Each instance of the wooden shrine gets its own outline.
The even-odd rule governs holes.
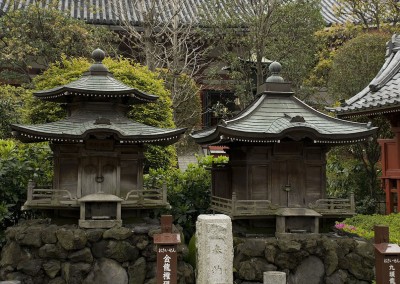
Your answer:
[[[114,217],[117,224],[121,221],[121,209],[144,209],[163,208],[168,206],[166,188],[150,190],[143,188],[143,150],[145,144],[169,145],[177,141],[186,129],[162,129],[146,125],[133,121],[126,116],[129,106],[133,104],[154,102],[158,97],[127,86],[115,79],[102,63],[105,56],[104,52],[97,48],[92,55],[95,62],[81,78],[66,85],[34,93],[37,99],[65,104],[68,114],[66,118],[52,123],[29,125],[12,125],[13,136],[25,143],[49,141],[54,155],[54,174],[53,185],[49,188],[37,188],[33,183],[29,183],[27,200],[24,209],[81,209],[81,224],[87,224],[86,220],[99,220]],[[108,223],[99,221],[100,225]]]
[[[362,116],[374,116],[383,115],[390,123],[392,132],[394,133],[394,138],[390,139],[379,139],[378,141],[381,147],[382,187],[385,192],[386,200],[386,213],[400,212],[400,103],[400,52],[398,52],[400,48],[400,36],[394,35],[387,45],[386,59],[382,67],[376,76],[365,89],[346,101],[339,107],[329,109],[334,112],[338,117],[345,118],[352,118]]]
[[[326,197],[326,153],[332,146],[358,142],[367,139],[377,130],[368,125],[335,119],[315,110],[295,97],[289,83],[285,83],[279,75],[281,68],[280,63],[274,62],[269,66],[272,74],[260,88],[257,97],[246,109],[232,119],[220,122],[217,126],[190,134],[198,144],[228,146],[229,163],[214,165],[212,169],[212,210],[230,215],[234,219],[266,218],[270,217],[277,219],[276,228],[277,232],[288,232],[304,229],[308,232],[318,232],[317,220],[321,217],[341,217],[355,214],[354,196],[347,199],[334,199]]]

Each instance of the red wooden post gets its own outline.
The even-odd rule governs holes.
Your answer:
[[[396,188],[396,192],[395,190],[397,197],[396,203],[397,201],[397,206],[396,211],[397,213],[400,212],[400,179],[397,179]]]
[[[388,179],[384,179],[385,186],[385,190],[386,206],[386,214],[391,214],[393,211],[393,205],[392,201],[391,188],[390,180]]]
[[[375,234],[374,238],[375,256],[376,280],[376,284],[391,284],[400,283],[400,247],[396,244],[389,244],[389,228],[386,226],[374,226],[374,230]]]
[[[172,233],[172,221],[173,219],[171,215],[161,215],[161,233],[153,236],[155,245],[157,243],[157,284],[177,284],[177,245],[181,242],[179,233]]]

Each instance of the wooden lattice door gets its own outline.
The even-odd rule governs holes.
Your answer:
[[[117,162],[118,162],[117,158],[111,157],[89,157],[83,159],[82,166],[81,184],[82,186],[82,196],[94,193],[102,192],[110,194],[119,195],[117,184],[118,179]]]

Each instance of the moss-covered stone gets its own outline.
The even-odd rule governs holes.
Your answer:
[[[133,230],[125,227],[113,227],[113,228],[106,230],[103,234],[103,238],[106,239],[124,240],[132,236],[133,234]]]
[[[238,274],[241,279],[252,281],[263,281],[263,272],[270,271],[274,271],[278,268],[277,267],[273,265],[268,263],[264,258],[260,258],[256,257],[254,258],[250,258],[252,259],[240,263],[238,271]]]
[[[85,247],[87,241],[87,237],[85,231],[81,229],[72,229],[62,228],[58,230],[57,230],[56,234],[58,241],[61,246],[62,247],[67,250],[72,250],[81,249]]]
[[[44,227],[41,233],[41,238],[43,243],[46,244],[55,244],[57,241],[56,230],[57,232],[58,228],[56,225],[51,225],[47,227]]]
[[[68,260],[69,258],[71,262],[77,262],[92,263],[93,261],[93,257],[90,249],[86,247],[86,248],[74,252],[69,254],[68,256]]]
[[[32,258],[32,256],[30,252],[26,249],[21,248],[21,247],[17,242],[13,241],[10,241],[12,242],[6,244],[3,248],[1,254],[1,258],[0,265],[1,267],[10,266],[16,268],[19,263],[25,260],[28,260]]]
[[[56,259],[65,260],[67,257],[67,251],[57,244],[46,244],[40,248],[38,252],[39,256],[40,257],[46,259]]]
[[[141,257],[140,257],[131,265],[128,268],[129,284],[143,284],[146,277],[146,262],[145,258]]]
[[[50,260],[45,262],[44,262],[42,266],[46,274],[51,278],[55,278],[58,273],[60,272],[61,266],[61,262],[58,260]]]

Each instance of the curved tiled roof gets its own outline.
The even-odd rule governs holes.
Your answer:
[[[372,128],[366,124],[351,122],[334,118],[317,111],[296,98],[292,93],[283,93],[271,91],[266,91],[251,105],[244,111],[236,117],[230,120],[222,122],[215,127],[208,129],[192,133],[191,136],[200,144],[204,144],[219,143],[223,144],[231,142],[240,141],[250,143],[263,143],[278,142],[285,138],[297,140],[308,138],[312,140],[316,143],[352,143],[366,139],[376,131],[376,128]]]
[[[80,19],[92,24],[100,24],[118,26],[121,22],[120,13],[115,12],[120,10],[125,12],[123,14],[127,21],[136,26],[140,26],[143,21],[144,14],[150,9],[151,3],[154,3],[154,7],[158,14],[160,22],[169,22],[173,16],[172,0],[143,0],[138,1],[132,0],[99,0],[95,1],[81,0],[56,0],[58,3],[57,8],[65,12],[73,18]],[[181,23],[198,22],[199,7],[208,2],[205,0],[179,0],[178,15]],[[321,0],[321,13],[323,18],[327,25],[338,23],[343,23],[349,20],[348,16],[336,16],[336,9],[339,4],[335,0]],[[22,9],[36,0],[2,0],[0,3],[0,10],[4,12],[13,9]],[[212,13],[214,7],[207,7],[203,8]],[[45,3],[49,1],[41,1]]]
[[[130,104],[138,103],[151,102],[157,100],[158,96],[148,94],[137,89],[128,86],[117,80],[110,74],[104,74],[104,76],[86,74],[76,81],[70,83],[65,85],[46,90],[34,92],[34,95],[40,99],[58,102],[66,102],[68,96],[92,96],[108,98],[111,97],[127,98]]]
[[[80,109],[68,118],[58,121],[44,124],[28,125],[12,125],[12,130],[16,132],[18,139],[24,142],[53,141],[64,142],[80,142],[89,138],[89,134],[104,133],[113,134],[116,140],[118,140],[122,143],[130,143],[139,144],[144,143],[162,145],[169,145],[175,143],[185,131],[187,129],[166,129],[150,126],[130,120],[120,112],[112,108],[108,109],[102,109],[100,113],[97,109]]]
[[[327,108],[331,111],[335,112],[338,116],[345,117],[351,117],[369,114],[374,115],[395,112],[400,112],[400,51],[400,36],[394,35],[387,45],[387,57],[382,67],[376,76],[367,87],[340,106],[335,108]]]
[[[13,135],[23,142],[29,142],[48,141],[81,143],[92,135],[112,136],[121,143],[149,144],[170,145],[177,141],[187,129],[163,129],[142,124],[131,120],[125,116],[127,105],[138,102],[145,102],[154,101],[159,97],[150,95],[128,86],[113,78],[101,61],[106,57],[102,50],[97,49],[91,54],[95,62],[86,74],[79,79],[65,85],[48,90],[34,93],[39,99],[66,103],[69,115],[66,119],[50,123],[31,125],[21,125],[17,124],[11,125]]]
[[[91,54],[95,62],[81,78],[67,84],[50,89],[36,92],[33,94],[38,98],[44,100],[58,102],[67,102],[69,97],[77,96],[101,98],[105,99],[110,98],[116,98],[121,99],[126,104],[130,104],[150,102],[157,100],[158,96],[151,95],[137,89],[128,86],[113,77],[106,67],[102,64],[105,54],[102,50],[97,49]]]

